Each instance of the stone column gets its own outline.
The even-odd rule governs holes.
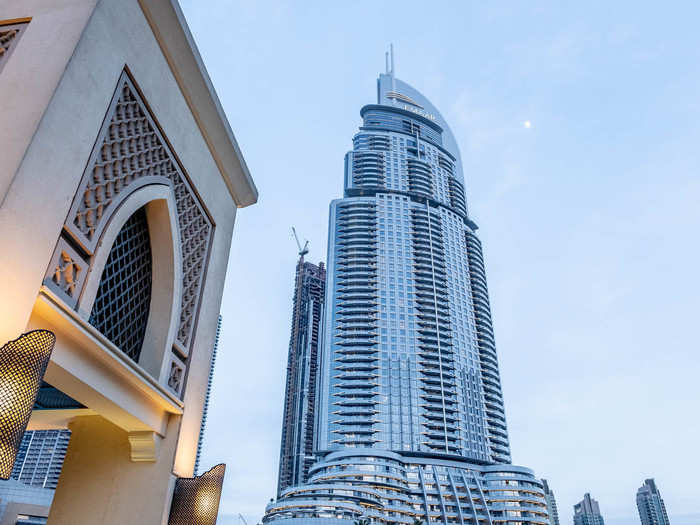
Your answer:
[[[162,438],[156,435],[150,441],[146,432],[128,433],[100,416],[82,416],[74,419],[68,424],[72,433],[63,468],[48,519],[48,525],[117,525],[132,524],[165,525],[167,521],[175,478],[172,473],[180,416],[170,416],[166,437]]]

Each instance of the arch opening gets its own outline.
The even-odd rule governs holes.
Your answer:
[[[135,362],[139,362],[150,311],[152,291],[152,262],[151,243],[145,207],[137,209],[124,224],[114,240],[105,264],[89,320],[90,324],[96,328]]]

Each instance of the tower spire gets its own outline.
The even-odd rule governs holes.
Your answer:
[[[394,75],[394,58],[393,43],[390,43],[390,73],[393,78]]]

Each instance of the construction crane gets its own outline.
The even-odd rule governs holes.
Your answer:
[[[308,246],[309,242],[310,241],[306,240],[304,245],[302,249],[302,247],[294,227],[292,227],[292,229],[299,251],[299,256],[302,257],[308,253],[309,253],[309,251]]]

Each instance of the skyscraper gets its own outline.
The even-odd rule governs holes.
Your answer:
[[[413,519],[439,523],[547,523],[548,515],[541,482],[528,468],[512,466],[482,252],[475,222],[469,217],[458,145],[445,120],[427,98],[394,75],[393,64],[378,79],[377,102],[361,108],[363,122],[345,159],[344,198],[331,202],[323,345],[320,352],[314,451],[319,460],[310,467],[306,484],[280,483],[280,496],[268,505],[264,521],[288,520],[285,524],[343,524],[364,517],[382,524],[413,523]]]
[[[309,468],[313,462],[313,438],[319,341],[325,291],[326,272],[323,262],[316,265],[305,261],[302,253],[296,266],[296,272],[291,333],[288,355],[285,400],[280,455],[278,494],[288,487],[306,482]]]
[[[670,524],[664,502],[653,478],[645,480],[643,485],[638,489],[636,499],[638,509],[642,525],[668,525]]]
[[[601,514],[598,502],[591,497],[590,493],[586,493],[582,501],[574,505],[574,525],[604,525],[604,520]]]
[[[39,430],[35,431],[26,431],[23,437],[17,457],[10,478],[34,487],[56,490],[71,434],[70,430]]]
[[[547,508],[549,516],[549,525],[560,525],[559,522],[558,510],[554,493],[550,488],[546,479],[542,479],[543,486],[545,499],[547,504]]]

